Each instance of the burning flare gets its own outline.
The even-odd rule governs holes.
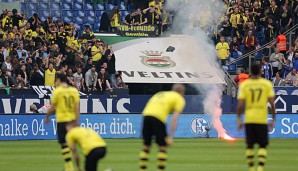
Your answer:
[[[236,140],[235,139],[226,134],[224,134],[222,138],[225,140],[232,141]]]

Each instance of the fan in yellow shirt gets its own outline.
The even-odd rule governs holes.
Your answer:
[[[247,147],[246,152],[247,162],[249,167],[249,171],[255,171],[254,164],[254,145],[257,144],[259,145],[258,154],[258,166],[257,171],[263,171],[265,163],[266,163],[268,139],[268,124],[267,126],[268,112],[267,103],[269,102],[271,106],[272,117],[272,121],[269,126],[270,126],[271,131],[274,127],[275,123],[275,108],[274,99],[275,93],[271,82],[261,77],[262,71],[261,65],[255,64],[251,66],[251,70],[252,76],[240,85],[238,97],[238,107],[237,111],[238,115],[238,126],[239,132],[242,128],[243,124],[241,120],[241,114],[245,105],[245,117],[244,117]]]
[[[226,60],[227,60],[230,54],[229,50],[230,48],[229,49],[229,45],[226,41],[225,43],[225,37],[221,36],[220,38],[220,42],[216,45],[217,54],[219,58],[221,61],[221,65],[225,65],[226,64]]]
[[[102,58],[103,53],[102,44],[100,41],[101,40],[96,40],[95,44],[96,45],[92,46],[91,51],[92,59],[94,63],[98,61]]]
[[[80,165],[79,156],[75,145],[79,145],[82,151],[82,152],[86,158],[85,165],[85,171],[96,171],[97,169],[97,165],[98,161],[104,157],[106,153],[106,142],[93,130],[89,128],[73,127],[75,128],[70,129],[66,136],[66,140],[73,154],[73,157],[77,166],[79,171],[81,169]]]
[[[148,102],[143,112],[144,117],[143,122],[143,132],[142,130],[144,146],[143,151],[141,151],[139,156],[140,158],[140,170],[144,171],[147,169],[149,154],[151,147],[151,143],[153,136],[155,136],[156,142],[159,146],[159,152],[157,157],[158,161],[158,167],[160,171],[165,169],[166,165],[167,158],[166,149],[167,151],[167,146],[173,144],[173,138],[176,127],[178,120],[179,114],[183,111],[185,104],[185,100],[183,96],[185,91],[185,87],[180,84],[173,84],[172,91],[164,92],[160,92],[154,95]],[[170,134],[168,138],[165,124],[170,113],[173,113],[173,117],[170,128]]]

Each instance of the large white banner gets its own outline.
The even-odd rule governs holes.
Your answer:
[[[225,82],[219,73],[218,67],[213,66],[207,58],[205,50],[200,48],[197,43],[193,38],[185,36],[175,36],[177,37],[155,38],[145,38],[124,42],[114,45],[116,60],[116,69],[123,72],[123,80],[128,83],[200,83],[198,84],[207,83],[215,83],[224,84]]]

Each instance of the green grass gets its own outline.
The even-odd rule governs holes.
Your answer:
[[[243,140],[238,140],[235,142],[227,142],[216,139],[176,139],[174,145],[168,151],[169,159],[167,171],[196,171],[200,170],[205,171],[238,171],[247,170],[244,154],[245,145]],[[0,171],[61,171],[63,164],[62,156],[60,156],[60,151],[59,146],[56,141],[2,141],[0,144]],[[99,171],[102,171],[107,168],[112,168],[116,171],[138,171],[138,154],[141,147],[141,141],[134,139],[108,139],[108,155],[99,164]],[[271,171],[297,171],[298,165],[298,152],[297,148],[298,144],[298,139],[271,139],[271,143],[269,149],[268,161],[266,166],[266,170]],[[157,152],[156,145],[151,154],[150,163],[148,171],[156,171],[155,165],[156,161],[155,157]]]

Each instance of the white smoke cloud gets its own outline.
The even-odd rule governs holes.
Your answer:
[[[196,40],[196,45],[189,43],[182,45],[189,50],[187,51],[194,50],[201,53],[196,55],[204,56],[204,58],[209,59],[209,62],[216,68],[218,68],[218,72],[224,79],[225,75],[220,66],[217,59],[215,47],[209,36],[207,36],[207,32],[212,33],[212,25],[217,25],[213,23],[218,23],[219,19],[223,16],[223,11],[225,11],[225,6],[222,0],[172,0],[167,2],[168,3],[166,8],[175,11],[173,30],[170,32],[173,34],[178,34],[189,35]],[[223,138],[227,137],[226,131],[223,126],[220,118],[222,114],[222,110],[221,105],[222,101],[223,85],[213,84],[203,84],[195,86],[199,92],[204,92],[205,97],[203,102],[204,110],[205,114],[210,114],[212,117],[212,124],[218,133],[219,137]],[[199,61],[183,61],[184,64],[188,62],[192,63],[195,62],[201,62]],[[187,54],[181,54],[182,58],[186,55],[191,54],[190,52],[184,52]]]

